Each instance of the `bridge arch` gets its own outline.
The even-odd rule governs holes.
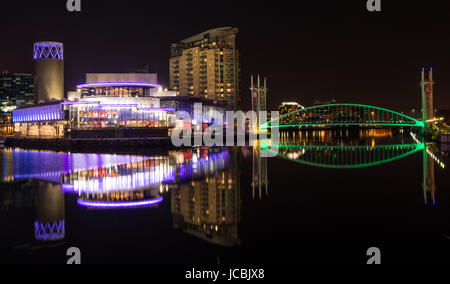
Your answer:
[[[377,126],[415,127],[425,127],[423,122],[401,113],[387,109],[373,106],[357,104],[330,104],[310,107],[298,110],[285,114],[266,123],[261,125],[262,129],[277,127],[281,128],[296,127],[311,127],[334,126],[360,126],[364,127]],[[271,126],[273,122],[278,122],[278,125]]]
[[[424,150],[424,144],[400,144],[398,145],[388,145],[364,146],[360,145],[356,146],[346,146],[312,145],[308,146],[300,145],[279,145],[273,146],[265,149],[273,152],[273,148],[277,148],[278,157],[309,166],[333,169],[347,169],[366,168],[388,163],[402,159],[415,153]]]

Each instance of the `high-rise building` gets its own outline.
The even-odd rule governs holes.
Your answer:
[[[4,113],[10,112],[16,108],[33,102],[34,98],[34,89],[33,76],[30,74],[10,74],[6,72],[0,74],[0,111]]]
[[[226,27],[209,30],[184,40],[171,46],[170,70],[170,88],[175,91],[180,96],[190,96],[217,101],[224,104],[230,109],[236,109],[239,102],[239,53],[236,47],[236,37],[238,32],[238,28]]]
[[[302,118],[302,113],[298,112],[299,111],[305,108],[299,104],[295,102],[283,102],[278,108],[279,114],[280,116],[279,123],[284,125],[288,124],[292,124],[300,122]]]
[[[34,102],[34,87],[33,76],[30,74],[11,74],[7,72],[2,72],[0,75],[0,130],[1,134],[12,134],[14,130],[12,122],[12,111],[17,108],[28,104]]]

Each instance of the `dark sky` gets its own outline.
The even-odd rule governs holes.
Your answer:
[[[309,106],[315,98],[322,99],[335,98],[340,102],[371,104],[402,111],[420,107],[419,79],[421,67],[434,66],[436,82],[436,106],[450,109],[450,11],[446,1],[425,0],[421,1],[393,0],[382,0],[382,13],[369,13],[366,9],[366,0],[329,1],[322,0],[272,1],[176,1],[132,0],[112,1],[82,0],[82,13],[70,13],[65,10],[66,0],[26,0],[0,4],[0,70],[7,69],[14,72],[32,72],[32,42],[44,40],[62,41],[65,45],[65,91],[75,88],[76,84],[84,82],[86,72],[120,72],[150,64],[150,72],[157,72],[161,83],[168,85],[168,68],[170,44],[211,28],[226,26],[234,26],[240,29],[238,43],[242,56],[242,94],[245,107],[249,104],[249,75],[258,73],[268,77],[269,93],[269,105],[274,108],[282,101],[296,101]]]

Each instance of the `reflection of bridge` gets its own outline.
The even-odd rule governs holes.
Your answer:
[[[349,126],[372,127],[385,127],[389,126],[400,127],[424,127],[424,123],[406,115],[390,110],[372,106],[356,104],[330,104],[310,107],[298,110],[281,116],[261,125],[262,129],[276,127],[282,128],[297,127],[345,127]]]
[[[311,166],[326,168],[347,169],[370,167],[398,160],[413,154],[424,149],[424,144],[401,144],[397,145],[356,146],[314,146],[280,145],[274,146],[279,148],[279,157],[303,164]]]

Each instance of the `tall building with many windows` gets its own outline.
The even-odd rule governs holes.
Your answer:
[[[239,102],[239,53],[236,47],[236,37],[238,32],[238,28],[226,27],[209,30],[184,40],[171,46],[170,70],[170,88],[175,91],[180,96],[188,96],[217,101],[226,105],[228,109],[236,109]]]
[[[31,103],[34,101],[34,82],[32,74],[12,74],[5,72],[0,75],[0,108],[1,112],[10,112],[17,107]]]
[[[34,82],[32,74],[12,74],[5,71],[0,74],[0,134],[12,134],[14,130],[12,122],[12,111],[18,107],[33,103],[34,99]]]

